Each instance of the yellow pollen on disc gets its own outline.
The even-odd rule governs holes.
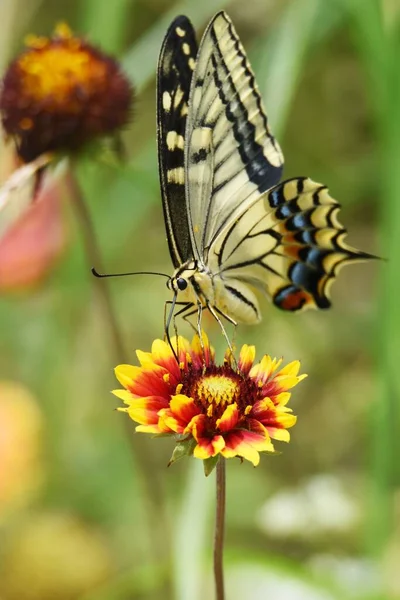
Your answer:
[[[107,64],[94,57],[85,49],[80,48],[80,40],[73,38],[60,43],[49,42],[41,51],[28,51],[21,56],[18,63],[21,72],[24,91],[31,98],[39,101],[51,97],[54,105],[65,105],[72,90],[79,86],[82,96],[91,91],[94,82],[104,79],[107,75]]]
[[[197,385],[197,394],[200,400],[211,405],[208,409],[212,415],[212,405],[221,405],[230,404],[237,400],[239,389],[237,382],[227,377],[218,375],[212,375],[201,378]]]

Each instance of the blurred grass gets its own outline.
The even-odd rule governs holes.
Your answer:
[[[372,493],[370,505],[370,523],[367,532],[371,551],[378,556],[383,552],[392,533],[396,517],[393,493],[399,485],[399,472],[398,467],[400,420],[399,406],[400,390],[397,368],[400,357],[400,346],[398,334],[400,323],[398,268],[400,229],[400,172],[399,168],[400,148],[400,78],[399,69],[400,47],[400,20],[399,7],[395,4],[374,2],[364,3],[353,0],[348,5],[355,39],[363,65],[368,84],[370,104],[375,116],[375,123],[379,144],[381,190],[383,201],[381,206],[383,255],[389,259],[382,271],[381,305],[379,342],[376,349],[382,367],[378,389],[378,396],[374,403],[370,420],[375,433],[372,448]]]
[[[390,3],[350,0],[306,0],[230,2],[183,2],[120,0],[114,3],[78,0],[58,4],[45,0],[40,4],[32,3],[32,20],[17,31],[7,47],[19,48],[22,35],[30,30],[46,34],[56,20],[65,19],[95,42],[119,54],[138,91],[134,120],[123,136],[129,159],[123,166],[85,157],[77,171],[92,213],[108,271],[151,269],[170,272],[160,205],[156,159],[154,79],[157,56],[166,27],[173,16],[187,13],[200,31],[216,10],[227,8],[250,55],[265,102],[273,132],[278,132],[287,163],[286,176],[303,174],[325,182],[344,207],[342,220],[350,229],[350,243],[390,258],[386,264],[357,266],[342,273],[333,291],[334,307],[330,312],[297,316],[282,314],[265,304],[263,325],[238,330],[237,342],[256,343],[258,351],[300,359],[309,378],[295,396],[294,409],[299,418],[291,443],[277,459],[265,457],[258,469],[229,463],[227,558],[232,574],[241,556],[269,568],[271,550],[292,576],[300,578],[299,568],[310,583],[309,598],[395,598],[396,578],[387,565],[400,554],[392,509],[398,481],[398,386],[396,368],[400,354],[398,335],[397,268],[400,183],[400,91],[398,59],[400,53],[398,15],[383,15]],[[115,386],[108,344],[108,329],[94,299],[80,236],[71,211],[67,208],[73,244],[58,270],[44,287],[31,295],[0,299],[0,367],[2,377],[21,381],[35,392],[45,418],[45,456],[46,482],[36,500],[23,509],[14,508],[14,516],[3,528],[11,540],[21,515],[40,511],[73,513],[100,530],[113,558],[113,573],[107,581],[81,596],[83,600],[127,600],[131,598],[161,598],[166,565],[145,564],[143,557],[149,541],[145,525],[146,506],[139,494],[126,441],[122,436],[121,415],[114,413],[115,402],[107,392]],[[169,440],[153,441],[154,464],[165,485],[166,497],[156,500],[166,504],[175,541],[173,570],[177,600],[199,600],[208,588],[211,551],[209,529],[213,481],[200,481],[187,461],[165,470],[171,447]],[[328,472],[347,483],[362,515],[361,525],[332,536],[275,539],[260,529],[256,516],[264,502],[278,491],[304,485],[309,476]],[[112,282],[113,301],[133,359],[135,348],[148,349],[153,338],[162,335],[163,303],[167,296],[163,281],[134,279]],[[365,560],[364,536],[368,551],[375,554],[380,572],[378,591],[336,581],[323,589],[311,577],[311,560],[323,554]],[[377,213],[382,217],[382,251],[377,249]],[[263,588],[249,589],[248,597],[264,599]],[[0,598],[13,600],[12,592],[3,588],[0,579]],[[380,363],[379,386],[375,387],[374,360]],[[221,346],[218,331],[210,321],[213,338]],[[288,600],[298,599],[294,587]],[[378,280],[379,294],[374,290],[373,279]]]

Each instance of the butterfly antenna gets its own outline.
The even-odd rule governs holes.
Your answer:
[[[138,275],[154,275],[166,277],[168,279],[170,279],[170,276],[166,274],[157,272],[129,272],[121,273],[105,274],[99,273],[93,266],[91,270],[91,271],[94,276],[98,278],[121,277],[125,276]]]

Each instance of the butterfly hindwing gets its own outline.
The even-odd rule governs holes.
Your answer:
[[[213,269],[234,289],[238,281],[242,292],[244,282],[265,292],[280,309],[292,311],[308,308],[326,308],[330,306],[329,289],[339,270],[344,264],[370,258],[367,254],[350,247],[344,241],[347,232],[338,221],[337,216],[340,206],[329,194],[326,187],[307,178],[295,178],[281,183],[269,190],[249,207],[222,234],[212,250],[214,261]]]
[[[243,211],[255,198],[278,182],[282,173],[283,157],[279,146],[270,131],[259,91],[245,53],[231,21],[225,12],[217,14],[206,29],[200,47],[191,86],[186,134],[187,152],[185,158],[185,171],[188,209],[192,233],[192,243],[199,256],[203,256],[228,221],[234,220],[237,213]],[[212,185],[203,181],[205,175],[211,180]]]
[[[179,16],[173,21],[166,34],[160,53],[157,78],[157,125],[159,169],[162,199],[169,249],[174,266],[177,267],[191,256],[192,251],[186,207],[185,190],[184,163],[185,131],[190,87],[197,51],[197,44],[193,28],[189,20],[183,16]]]

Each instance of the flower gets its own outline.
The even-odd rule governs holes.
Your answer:
[[[134,90],[122,72],[117,61],[73,34],[65,24],[59,24],[51,38],[30,36],[26,40],[27,48],[9,66],[2,80],[0,90],[0,114],[7,144],[0,139],[1,160],[0,217],[0,292],[29,287],[41,282],[52,269],[65,250],[68,239],[61,203],[68,195],[72,201],[79,191],[70,163],[66,159],[93,140],[115,134],[129,121]]]
[[[121,365],[115,368],[116,377],[124,388],[112,392],[128,406],[117,409],[127,413],[138,424],[136,431],[154,434],[177,435],[178,443],[173,455],[172,462],[182,455],[188,454],[203,460],[211,459],[214,467],[219,456],[229,458],[237,456],[250,461],[256,466],[260,461],[259,451],[275,452],[272,439],[289,442],[290,437],[288,429],[296,423],[296,417],[287,406],[291,395],[288,391],[307,376],[298,374],[300,363],[296,360],[278,370],[282,361],[264,355],[260,362],[254,364],[256,347],[245,345],[241,348],[237,364],[229,349],[225,354],[223,364],[219,367],[215,361],[215,353],[204,333],[201,340],[196,335],[191,343],[183,337],[173,338],[172,343],[174,350],[165,342],[158,339],[153,342],[151,352],[136,351],[141,366]]]
[[[43,460],[42,453],[43,431],[43,416],[40,410],[37,400],[28,389],[21,384],[13,381],[0,380],[0,523],[5,522],[13,510],[27,504],[39,489],[43,479]]]
[[[63,255],[70,237],[62,205],[69,195],[67,181],[69,169],[67,159],[61,161],[53,168],[47,168],[46,155],[42,155],[39,159],[14,171],[0,191],[0,293],[27,290],[43,282]]]
[[[133,93],[132,87],[122,72],[117,61],[72,33],[66,24],[59,24],[51,38],[29,35],[26,41],[27,49],[10,64],[3,79],[0,101],[3,128],[7,135],[15,140],[19,157],[25,162],[30,162],[45,152],[54,151],[72,152],[97,137],[112,134],[125,125],[129,118]]]

